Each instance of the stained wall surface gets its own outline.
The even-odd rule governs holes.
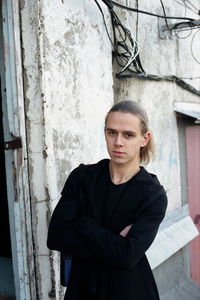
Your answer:
[[[112,67],[111,46],[105,31],[101,15],[93,1],[76,1],[71,1],[24,1],[21,6],[22,26],[22,43],[24,51],[23,67],[24,71],[25,95],[26,116],[29,160],[31,199],[37,274],[37,282],[39,299],[58,299],[63,294],[59,289],[59,260],[58,255],[50,253],[46,246],[47,226],[52,212],[58,200],[65,181],[70,171],[81,163],[94,163],[107,155],[104,142],[104,124],[105,114],[113,103],[113,90]]]
[[[126,79],[115,79],[114,84],[115,98],[118,102],[121,99],[134,99],[142,104],[147,110],[150,122],[150,126],[155,139],[156,151],[155,161],[148,166],[149,171],[155,172],[159,177],[168,192],[169,201],[168,212],[180,207],[181,203],[181,192],[179,155],[177,117],[174,111],[174,103],[175,101],[200,103],[199,96],[191,93],[174,83],[163,80],[157,81],[128,78]],[[140,50],[140,58],[144,69],[147,74],[170,77],[172,75],[182,78],[186,82],[199,90],[200,86],[199,78],[192,80],[188,78],[195,78],[199,76],[199,65],[195,60],[192,54],[199,60],[198,48],[200,34],[197,30],[180,32],[174,32],[166,38],[160,38],[160,26],[165,25],[165,19],[142,14],[137,14],[132,12],[128,12],[118,9],[118,12],[125,24],[132,27],[133,34],[137,39]],[[165,5],[166,16],[174,16],[185,17],[185,7],[176,1],[168,1]],[[139,5],[140,10],[163,15],[162,5],[160,1],[153,2],[143,1]],[[186,16],[192,18],[199,19],[198,15],[186,8]],[[173,24],[186,20],[170,20],[166,23]],[[115,72],[119,72],[119,68],[117,64],[114,67]],[[191,2],[197,7],[198,7],[198,1]],[[117,1],[125,5],[127,1]],[[133,5],[132,1],[128,1],[130,7]],[[190,50],[193,49],[193,54]]]
[[[93,163],[107,156],[105,147],[103,130],[105,114],[113,103],[125,99],[132,99],[141,103],[147,110],[156,144],[156,153],[155,160],[149,165],[148,170],[156,173],[167,190],[169,199],[168,213],[181,207],[181,193],[178,130],[176,116],[173,106],[173,101],[183,101],[200,103],[198,96],[184,89],[172,82],[160,81],[151,81],[139,79],[116,79],[115,74],[119,69],[112,57],[112,48],[105,29],[101,13],[93,0],[46,1],[48,0],[34,1],[23,0],[20,7],[22,39],[25,102],[31,200],[37,280],[37,287],[38,299],[62,299],[63,291],[59,285],[59,256],[47,249],[46,244],[47,226],[52,212],[58,200],[64,183],[70,171],[81,163]],[[139,43],[141,59],[144,68],[147,73],[161,75],[173,75],[189,78],[199,76],[199,66],[192,57],[190,49],[195,30],[187,39],[181,39],[175,36],[167,39],[159,39],[159,18],[141,14],[129,13],[116,9],[121,19],[130,26]],[[146,0],[139,3],[139,9],[164,15],[159,1],[151,2]],[[166,14],[184,16],[185,8],[176,1],[167,1],[166,6]],[[109,33],[111,28],[108,9],[100,1]],[[199,80],[185,80],[197,89],[200,89]],[[119,3],[135,7],[137,1],[130,1],[120,0]],[[195,36],[193,46],[197,56],[199,44]],[[196,14],[186,9],[187,16],[197,18]],[[197,6],[199,1],[194,2]]]

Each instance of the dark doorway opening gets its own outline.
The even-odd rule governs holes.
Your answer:
[[[0,202],[0,230],[1,228],[0,237],[0,300],[4,296],[14,296],[14,278],[12,264],[12,259],[11,240],[10,235],[9,214],[7,194],[7,186],[6,177],[5,162],[4,141],[3,122],[2,101],[1,79],[0,81],[0,181],[1,185]],[[6,299],[12,299],[11,297]]]
[[[9,218],[8,211],[7,190],[6,180],[5,165],[4,144],[3,124],[2,117],[3,119],[2,106],[2,97],[0,92],[0,145],[1,143],[0,152],[0,164],[1,168],[0,173],[1,191],[0,202],[0,228],[2,229],[1,234],[0,252],[0,256],[5,257],[11,257],[11,242],[10,237]],[[0,85],[1,87],[1,82]]]

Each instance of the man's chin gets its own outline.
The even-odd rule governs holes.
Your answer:
[[[111,157],[111,162],[114,164],[119,165],[123,165],[127,163],[127,162],[124,158],[116,157]]]

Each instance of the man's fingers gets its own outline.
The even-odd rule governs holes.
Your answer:
[[[121,236],[126,237],[132,226],[132,225],[133,224],[129,225],[123,229],[120,233]]]

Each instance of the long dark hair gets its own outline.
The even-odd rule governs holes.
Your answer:
[[[117,112],[130,113],[138,117],[140,121],[141,134],[144,135],[149,131],[148,118],[147,114],[144,108],[142,107],[136,102],[129,100],[125,100],[119,102],[112,107],[108,112],[105,119],[105,124],[106,124],[109,113],[113,112]],[[154,153],[154,144],[152,134],[147,145],[143,147],[141,147],[140,152],[140,162],[146,164],[148,164],[151,158],[153,157]]]

